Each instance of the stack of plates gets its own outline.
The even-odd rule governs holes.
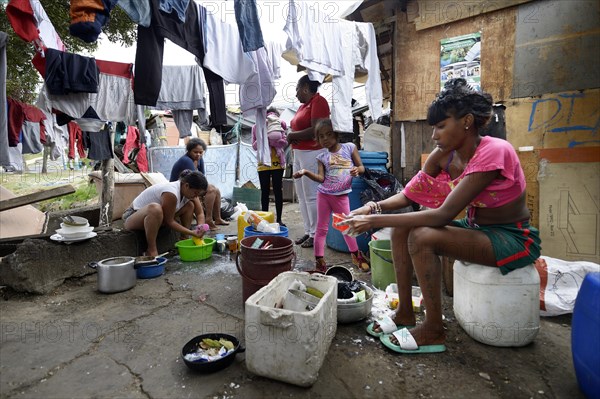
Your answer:
[[[96,236],[97,235],[94,231],[94,227],[89,225],[87,219],[75,216],[70,220],[65,220],[60,224],[61,228],[56,230],[56,234],[52,235],[50,238],[55,241],[69,242],[82,241]]]

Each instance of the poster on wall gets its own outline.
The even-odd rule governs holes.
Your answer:
[[[441,88],[443,88],[446,82],[451,79],[461,77],[466,79],[468,83],[475,89],[481,91],[481,70],[480,66],[481,62],[480,58],[481,44],[481,32],[450,38],[441,40],[440,68],[441,78]]]

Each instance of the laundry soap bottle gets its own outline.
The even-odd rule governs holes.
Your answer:
[[[196,228],[196,233],[206,233],[209,229],[209,228],[208,224],[201,224],[203,225],[198,225]],[[196,246],[205,244],[203,238],[199,238],[194,236],[193,235],[192,240]]]

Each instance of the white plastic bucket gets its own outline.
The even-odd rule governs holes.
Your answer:
[[[504,347],[518,347],[526,345],[533,341],[539,332],[539,289],[540,283],[539,274],[532,265],[515,270],[503,276],[498,268],[473,264],[466,265],[460,261],[456,261],[453,268],[454,278],[454,295],[453,299],[455,316],[462,328],[474,339],[488,345]]]

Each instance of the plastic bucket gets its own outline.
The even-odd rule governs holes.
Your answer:
[[[274,278],[282,272],[293,270],[294,261],[296,257],[293,243],[289,238],[281,236],[265,235],[258,235],[244,238],[240,243],[240,250],[239,254],[236,258],[236,266],[242,278],[243,301],[245,302],[247,298],[266,285]],[[274,246],[267,249],[258,249],[250,248],[257,238],[270,241]]]
[[[244,238],[246,237],[257,236],[273,236],[288,237],[288,228],[283,226],[280,226],[280,232],[278,233],[268,233],[257,231],[254,230],[252,226],[248,226],[244,228]]]
[[[237,237],[240,242],[244,237],[244,228],[250,225],[245,221],[244,217],[247,212],[243,212],[238,216],[237,223]],[[273,212],[255,211],[259,216],[271,223],[275,221]]]
[[[600,273],[588,273],[584,279],[576,298],[572,320],[572,334],[571,338],[573,362],[579,387],[588,398],[598,398],[600,394]]]
[[[391,240],[373,240],[369,242],[370,251],[371,271],[372,284],[377,288],[383,290],[390,284],[396,283],[396,278],[391,249]]]

